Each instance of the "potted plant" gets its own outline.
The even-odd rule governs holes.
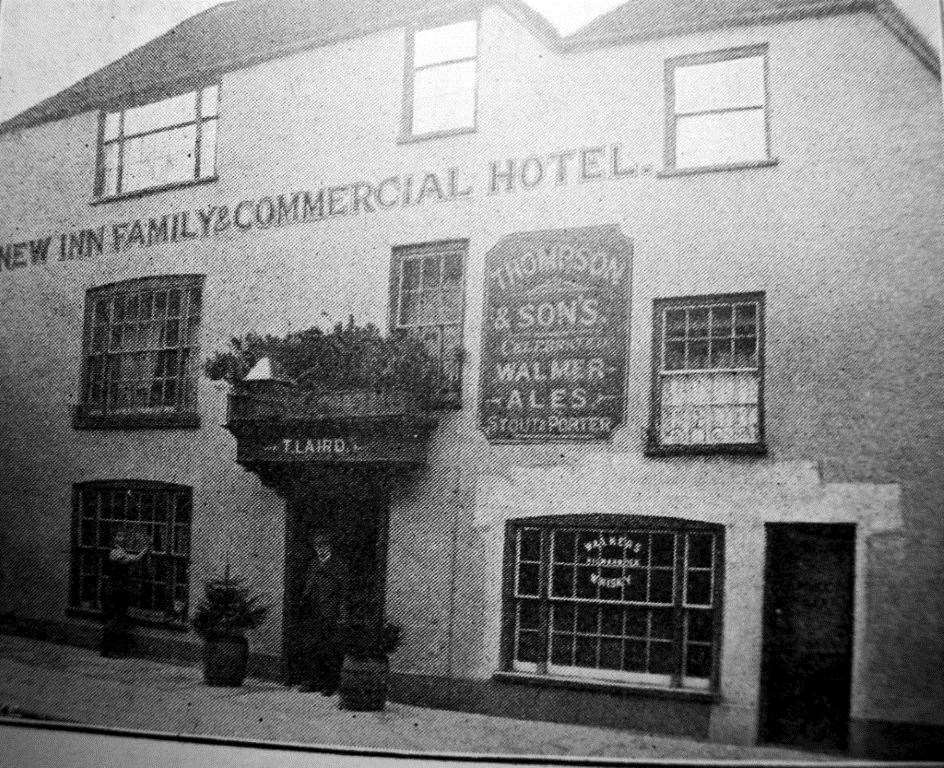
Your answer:
[[[339,691],[339,709],[356,711],[380,711],[384,709],[388,690],[389,666],[388,656],[399,647],[401,640],[401,627],[393,622],[386,622],[379,631],[372,631],[366,624],[354,622],[342,627],[342,642],[344,654]]]
[[[264,621],[269,609],[258,595],[252,595],[241,578],[231,577],[228,571],[223,577],[205,582],[205,594],[195,611],[192,625],[195,631],[204,641],[204,683],[214,686],[240,686],[245,680],[248,660],[248,643],[245,632],[258,626]]]

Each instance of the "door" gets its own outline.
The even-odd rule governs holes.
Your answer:
[[[766,526],[767,540],[765,584],[761,716],[761,737],[764,741],[825,749],[842,749],[846,747],[850,706],[855,535],[855,525],[809,524],[770,524]]]
[[[377,478],[364,472],[338,468],[329,470],[328,482],[323,475],[312,475],[318,479],[310,484],[299,484],[287,502],[286,558],[285,562],[283,648],[285,680],[287,684],[304,682],[309,661],[306,657],[312,649],[310,621],[306,621],[306,601],[312,598],[311,589],[306,595],[306,584],[314,561],[319,558],[318,543],[329,540],[335,569],[343,582],[339,619],[343,622],[353,609],[359,614],[382,616],[384,601],[384,583],[386,556],[387,489]]]

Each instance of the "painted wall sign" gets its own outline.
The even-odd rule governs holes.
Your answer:
[[[486,281],[480,393],[480,427],[490,440],[533,441],[607,438],[623,419],[631,261],[631,245],[615,225],[516,233],[506,237],[486,254]]]
[[[0,244],[0,272],[59,262],[70,262],[178,243],[245,234],[249,232],[410,208],[431,203],[455,201],[483,193],[490,196],[611,180],[633,179],[653,175],[652,165],[633,162],[621,144],[612,143],[489,161],[477,188],[466,171],[457,167],[396,175],[371,181],[357,180],[305,190],[268,194],[247,199],[224,201],[194,209],[165,212],[130,220],[117,221]]]

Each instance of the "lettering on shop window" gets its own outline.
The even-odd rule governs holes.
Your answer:
[[[623,535],[601,536],[583,545],[585,552],[584,564],[601,570],[589,573],[589,583],[610,589],[632,585],[632,575],[624,571],[628,569],[644,567],[645,551],[642,542]],[[613,569],[623,572],[619,575],[612,575],[614,570],[608,570],[608,575],[603,575],[603,569]]]
[[[312,189],[273,193],[209,204],[197,208],[159,213],[125,221],[112,221],[0,244],[0,272],[59,262],[70,262],[213,238],[237,237],[252,232],[297,225],[327,222],[339,218],[374,215],[438,203],[455,203],[480,195],[524,194],[537,189],[559,192],[570,186],[605,181],[637,179],[653,175],[653,166],[633,161],[622,145],[614,143],[488,161],[478,173],[455,167],[321,185]],[[573,271],[572,278],[597,277],[614,267],[611,259],[601,254],[570,255],[563,271]],[[534,306],[532,322],[549,322],[551,309]],[[514,282],[527,264],[509,264],[506,279]],[[595,313],[592,303],[579,308],[585,323]],[[562,313],[573,311],[563,306]]]
[[[539,441],[559,439],[605,439],[622,420],[631,253],[630,245],[615,226],[605,226],[517,233],[504,239],[486,255],[486,298],[479,425],[489,440]]]

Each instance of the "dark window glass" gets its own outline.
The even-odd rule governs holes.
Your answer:
[[[540,673],[609,678],[670,686],[708,687],[717,655],[715,587],[720,539],[717,530],[618,527],[602,528],[559,525],[541,521],[508,528],[515,541],[514,640],[511,664]],[[546,611],[546,624],[542,622],[542,611]]]
[[[114,284],[90,290],[87,299],[83,386],[81,392],[80,413],[87,417],[146,414],[151,416],[194,412],[195,402],[182,396],[195,390],[198,341],[195,333],[180,334],[180,324],[185,317],[188,325],[196,328],[200,321],[200,303],[192,300],[200,294],[202,278],[195,276],[167,276]],[[186,292],[168,287],[190,285]]]
[[[142,616],[182,620],[186,619],[189,585],[189,556],[191,489],[183,486],[129,481],[117,481],[88,484],[78,487],[74,497],[73,517],[77,532],[72,554],[74,578],[71,603],[74,607],[101,611],[108,570],[104,565],[117,532],[123,533],[130,549],[137,550],[150,545],[151,552],[146,559],[133,567],[131,579],[131,601],[132,615],[138,610]],[[186,510],[186,517],[177,517],[174,510]],[[166,545],[169,541],[177,543],[171,552]]]

